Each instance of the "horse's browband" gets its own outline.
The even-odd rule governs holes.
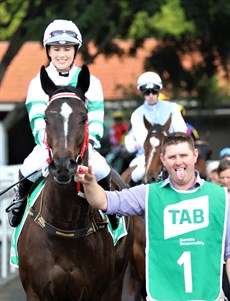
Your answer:
[[[75,93],[69,92],[61,92],[63,93],[59,93],[54,95],[50,98],[50,102],[51,102],[57,99],[62,98],[66,98],[70,97],[71,98],[75,98],[82,101],[81,98],[78,97]]]

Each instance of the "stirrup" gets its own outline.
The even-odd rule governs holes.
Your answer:
[[[14,192],[15,193],[12,201],[10,204],[5,210],[7,213],[12,210],[13,207],[21,207],[16,205],[20,205],[20,204],[25,202],[26,196],[21,197],[17,188],[16,189],[15,187]]]
[[[11,227],[17,227],[20,223],[22,219],[26,206],[26,199],[27,195],[21,196],[18,189],[15,189],[15,194],[11,203],[5,210],[7,213],[8,217],[8,221]]]
[[[12,210],[12,208],[16,206],[18,204],[23,204],[25,200],[23,199],[24,200],[20,199],[19,200],[11,202],[9,206],[7,208],[6,206],[5,212],[7,213]]]
[[[25,200],[22,199],[16,202],[12,202],[8,208],[6,208],[6,211],[8,215],[8,219],[10,226],[15,227],[17,227],[20,223],[22,219],[26,207],[26,203]]]

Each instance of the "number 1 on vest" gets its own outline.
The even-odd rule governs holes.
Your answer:
[[[180,257],[177,262],[180,266],[183,265],[184,265],[184,273],[185,291],[187,293],[192,293],[192,277],[191,260],[191,252],[187,251],[185,253],[184,251]]]

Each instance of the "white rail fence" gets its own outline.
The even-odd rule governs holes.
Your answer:
[[[4,283],[16,276],[18,274],[18,270],[10,265],[10,245],[13,232],[13,228],[9,227],[7,216],[5,209],[10,203],[12,199],[13,193],[13,188],[0,197],[0,270],[0,284]],[[2,191],[18,181],[18,172],[20,165],[12,165],[8,166],[4,165],[0,165],[0,191]]]

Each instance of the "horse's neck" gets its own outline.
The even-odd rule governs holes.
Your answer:
[[[73,180],[71,183],[63,185],[59,185],[55,183],[52,177],[48,177],[46,184],[45,184],[42,202],[43,210],[44,214],[50,219],[53,217],[59,217],[60,219],[73,221],[76,220],[80,221],[84,216],[84,219],[90,217],[90,213],[91,209],[87,201],[84,197],[80,196],[77,190],[77,185]]]

